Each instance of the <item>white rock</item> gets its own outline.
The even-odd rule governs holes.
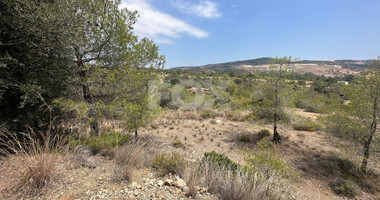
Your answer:
[[[182,179],[178,177],[176,182],[176,186],[182,189],[187,186],[186,182]]]
[[[139,183],[133,182],[132,183],[132,187],[134,188],[141,189],[141,185],[137,184]]]
[[[160,180],[158,182],[158,186],[160,186],[160,187],[164,185],[164,181]]]

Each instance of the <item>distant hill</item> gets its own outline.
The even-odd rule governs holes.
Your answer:
[[[371,60],[302,60],[293,62],[289,68],[290,70],[301,73],[312,73],[317,75],[334,76],[342,76],[350,74],[355,75],[366,69]],[[228,63],[211,64],[200,66],[189,66],[172,68],[172,70],[206,71],[222,72],[235,71],[241,71],[245,72],[258,71],[269,71],[274,59],[269,57],[260,58],[240,61],[226,62]]]

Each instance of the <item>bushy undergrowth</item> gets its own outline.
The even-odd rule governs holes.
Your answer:
[[[361,189],[367,192],[372,193],[379,193],[380,191],[378,184],[379,179],[377,175],[369,172],[365,173],[360,172],[359,168],[353,162],[348,159],[342,158],[336,155],[332,155],[325,158],[321,159],[319,167],[323,170],[323,174],[333,180],[328,183],[330,187],[336,194],[347,197],[352,198],[358,194]]]
[[[294,130],[303,131],[314,132],[318,130],[319,130],[320,126],[315,122],[309,118],[304,119],[300,117],[293,123],[293,125],[292,126]]]
[[[60,161],[61,156],[58,151],[63,143],[63,140],[53,136],[49,130],[45,133],[36,134],[31,128],[27,134],[21,133],[17,135],[9,132],[5,129],[0,129],[0,136],[1,156],[2,164],[0,167],[0,198],[27,198],[39,194],[43,188],[50,186],[59,176],[57,169]]]
[[[102,132],[100,136],[95,136],[85,137],[76,135],[72,136],[69,140],[69,146],[72,147],[78,146],[80,145],[87,146],[91,148],[94,154],[96,154],[102,151],[103,150],[109,150],[114,147],[119,146],[123,144],[128,141],[129,141],[129,136],[118,132]]]
[[[154,157],[151,164],[153,168],[157,170],[161,175],[170,174],[168,173],[175,174],[180,174],[185,168],[187,164],[187,162],[179,153],[173,152],[171,153],[162,153]]]
[[[206,162],[221,168],[227,169],[232,171],[236,171],[238,169],[242,167],[238,164],[229,159],[228,157],[223,154],[220,154],[214,151],[211,152],[205,152],[202,161],[203,163],[207,163]]]
[[[257,107],[253,109],[253,112],[250,118],[251,121],[258,120],[263,120],[267,123],[272,123],[273,121],[274,112],[274,108],[270,106],[264,106],[260,107]],[[278,111],[278,120],[282,123],[287,123],[290,121],[290,117],[289,116],[284,110],[280,109]]]
[[[267,177],[260,175],[260,172],[250,171],[236,163],[230,160],[227,156],[214,152],[206,153],[200,164],[196,162],[189,164],[181,175],[183,179],[187,182],[189,188],[203,187],[208,188],[209,192],[215,195],[220,199],[225,200],[241,200],[264,199],[291,199],[290,191],[291,185],[285,180],[275,174],[272,174]]]
[[[344,196],[351,198],[355,197],[358,193],[359,191],[359,187],[353,181],[340,178],[339,179],[330,183],[329,185],[333,192],[339,195]]]
[[[185,145],[181,140],[177,139],[173,142],[173,146],[177,148],[185,148],[186,146]]]
[[[250,142],[250,139],[247,135],[243,134],[245,135],[241,135],[239,139],[240,142]]]
[[[202,114],[200,114],[203,119],[214,118],[218,115],[217,114],[214,110],[205,110],[200,113]]]
[[[280,177],[286,178],[291,180],[295,180],[298,176],[295,170],[293,169],[287,164],[277,155],[274,153],[273,144],[269,142],[268,138],[263,139],[257,143],[259,148],[254,150],[248,149],[243,150],[244,155],[246,164],[245,169],[250,173],[258,171],[259,175],[263,175],[268,177],[274,174]]]
[[[301,108],[305,110],[306,112],[323,113],[326,111],[326,107],[324,106],[328,100],[328,97],[324,96],[324,95],[310,89],[304,91],[299,94],[295,101],[295,105],[297,108]]]
[[[270,135],[270,131],[266,129],[263,129],[258,132],[258,138],[260,142],[263,138],[271,136]]]
[[[360,173],[354,163],[347,159],[344,159],[334,155],[332,155],[322,160],[321,165],[321,166],[327,173],[327,175],[333,175],[339,177],[345,178],[349,178],[357,180],[358,177],[360,177]]]

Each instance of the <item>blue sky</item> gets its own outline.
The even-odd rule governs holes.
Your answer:
[[[257,58],[262,57],[291,56],[303,59],[373,59],[380,56],[380,0],[218,0],[122,0],[122,7],[126,7],[131,10],[137,10],[140,16],[135,27],[135,33],[142,37],[146,37],[153,40],[160,48],[160,53],[165,55],[167,68],[180,66],[199,65]]]

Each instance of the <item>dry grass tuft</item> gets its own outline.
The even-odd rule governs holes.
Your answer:
[[[131,142],[117,149],[116,148],[115,156],[114,160],[115,160],[117,166],[114,171],[113,176],[114,181],[120,181],[124,180],[127,181],[131,181],[133,173],[137,169],[144,167],[148,167],[152,158],[151,154],[149,152],[149,146],[150,146],[149,142],[137,141],[139,142]]]
[[[57,177],[57,167],[59,158],[57,154],[38,154],[34,155],[16,155],[6,158],[3,165],[0,169],[0,190],[3,195],[18,195],[22,196],[27,195],[35,195],[39,193],[41,189],[50,185]]]
[[[39,194],[43,188],[50,186],[59,176],[57,169],[60,161],[59,149],[63,143],[63,140],[52,135],[49,130],[45,133],[36,134],[31,128],[27,134],[24,133],[14,134],[3,128],[0,131],[0,143],[3,163],[0,167],[0,197],[5,198],[9,197],[12,198],[16,197],[21,198],[27,196],[31,196]]]

